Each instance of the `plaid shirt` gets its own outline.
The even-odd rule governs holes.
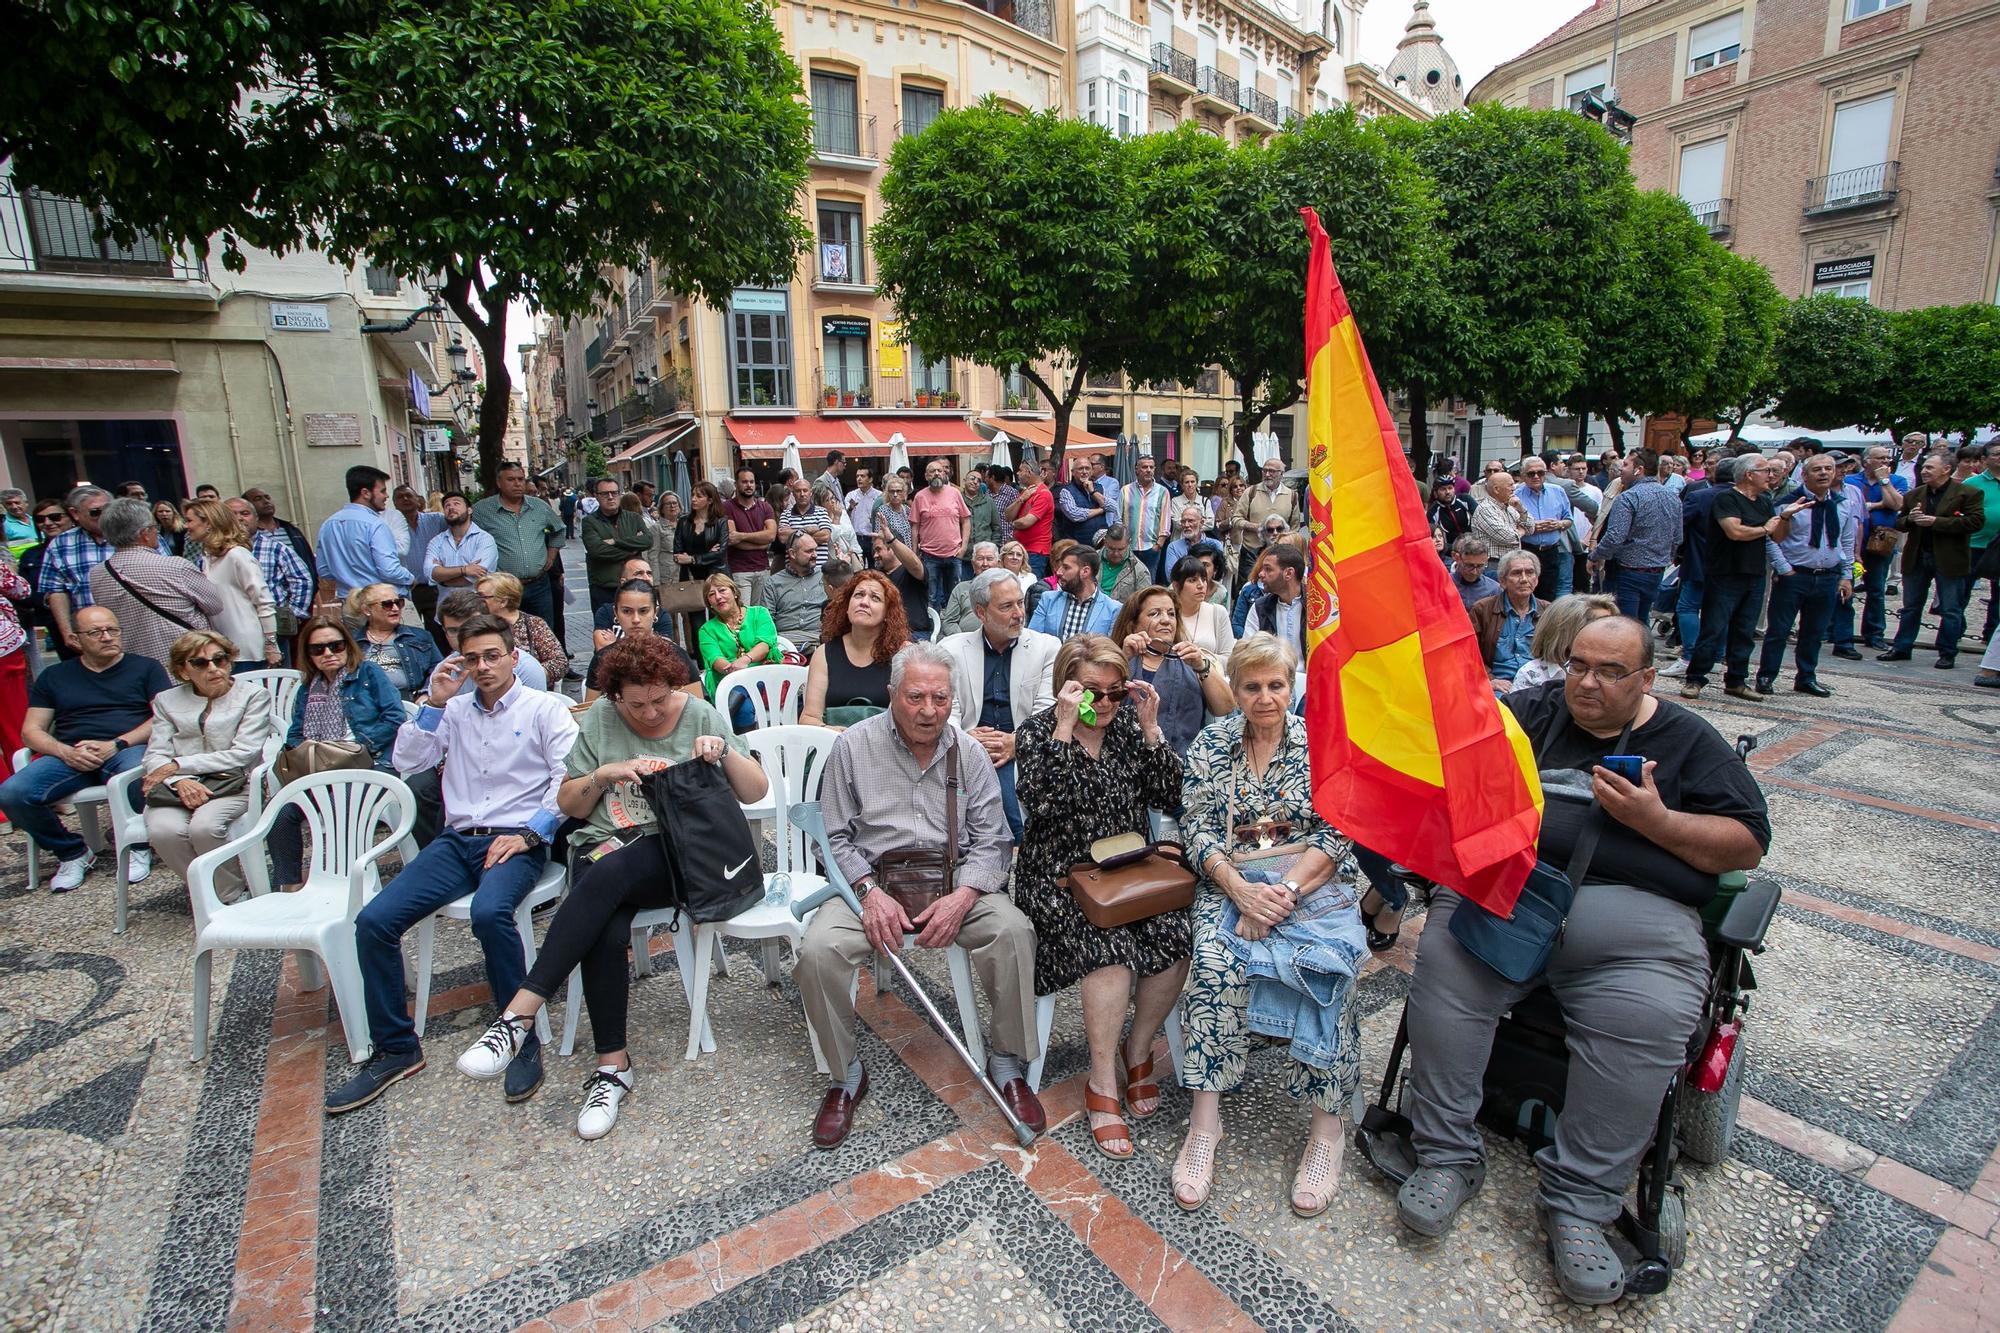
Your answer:
[[[277,605],[289,608],[302,619],[309,615],[314,591],[314,580],[287,537],[281,531],[258,529],[253,534],[252,549],[268,589]]]
[[[73,527],[60,534],[48,544],[41,568],[37,590],[45,597],[59,592],[69,597],[71,613],[95,604],[89,581],[90,572],[110,557],[115,548],[93,537],[81,527]]]

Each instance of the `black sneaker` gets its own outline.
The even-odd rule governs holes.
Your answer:
[[[421,1072],[426,1064],[421,1050],[404,1053],[378,1052],[344,1084],[327,1097],[325,1108],[327,1114],[336,1115],[357,1109],[375,1100],[393,1083]]]
[[[518,1103],[531,1098],[539,1088],[544,1078],[541,1042],[531,1022],[518,1052],[507,1066],[504,1081],[504,1093],[507,1103]]]
[[[1769,677],[1757,677],[1754,687],[1755,693],[1768,696],[1774,693],[1773,684],[1773,679]]]
[[[1850,646],[1836,646],[1831,650],[1833,656],[1846,660],[1857,661],[1863,660],[1863,653]]]

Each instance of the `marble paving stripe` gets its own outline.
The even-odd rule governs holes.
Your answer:
[[[1776,786],[1850,803],[1987,833],[2000,833],[2000,822],[1937,809],[1933,807],[1914,805],[1849,789],[1836,787],[1765,773],[1759,779],[1765,786]]]
[[[1772,769],[1841,735],[1848,729],[1838,724],[1816,721],[1795,734],[1753,750],[1746,762],[1752,770],[1759,773]]]
[[[1984,1333],[2000,1326],[2000,1247],[1953,1229],[1940,1236],[1888,1333]]]
[[[657,1265],[554,1310],[522,1326],[521,1333],[545,1333],[548,1329],[582,1326],[603,1327],[615,1320],[636,1329],[693,1307],[716,1294],[848,1233],[993,1160],[969,1135],[954,1133],[932,1142]]]
[[[2000,965],[2000,947],[1962,939],[1944,932],[1832,901],[1801,890],[1787,890],[1783,900],[1786,905],[1860,925],[1984,963]]]
[[[351,1284],[372,1292],[368,1319],[332,1323],[327,1316],[328,1297],[322,1292],[323,1326],[372,1330],[394,1327],[452,1333],[467,1329],[511,1327],[579,1301],[676,1257],[714,1244],[718,1239],[824,1192],[835,1192],[856,1176],[915,1151],[955,1129],[953,1113],[864,1026],[858,1035],[873,1083],[869,1099],[883,1112],[879,1127],[857,1133],[836,1152],[812,1151],[736,1182],[722,1191],[642,1220],[621,1231],[589,1240],[497,1279],[461,1296],[443,1298],[413,1312],[396,1313],[394,1262],[371,1271],[363,1246],[372,1237],[329,1215],[323,1193],[321,1255],[322,1287],[331,1283],[337,1262]],[[323,1158],[328,1176],[362,1173],[387,1159],[379,1108],[370,1107],[340,1118],[340,1122],[379,1118],[361,1142],[336,1148],[331,1135]],[[387,1211],[394,1190],[383,1166],[380,1207]],[[386,1241],[392,1233],[386,1217],[375,1233]],[[796,991],[787,986],[786,995],[796,1005]]]
[[[1923,1099],[1905,1117],[1891,1122],[1869,1116],[1808,1086],[1784,1070],[1751,1061],[1746,1088],[1759,1099],[1801,1119],[1962,1190],[1972,1188],[2000,1139],[2000,1008],[1985,1016]],[[1969,976],[1991,977],[1993,967],[1907,938],[1785,905],[1779,914],[1808,926]]]
[[[234,953],[228,986],[222,998],[219,1030],[211,1036],[208,1062],[168,1220],[160,1239],[141,1329],[145,1333],[224,1328],[233,1291],[239,1237],[269,1048],[272,1010],[280,968],[280,956],[267,950]]]
[[[678,1317],[674,1326],[692,1331],[770,1329],[789,1323],[957,1236],[977,1221],[986,1220],[996,1241],[1059,1312],[1070,1328],[1080,1330],[1159,1330],[1165,1326],[1014,1174],[995,1162],[950,1181],[848,1234],[740,1283]]]
[[[1929,938],[1933,936],[2000,951],[2000,929],[1974,925],[1873,896],[1777,872],[1760,870],[1752,873],[1755,878],[1775,881],[1782,890],[1782,907],[1794,907],[1862,925],[1872,926],[1889,935],[1920,939],[1952,952],[1964,952]],[[1985,954],[1973,952],[1963,956],[1985,962]],[[1823,910],[1818,904],[1830,904],[1840,910]],[[1906,928],[1893,930],[1883,922]]]
[[[1769,770],[1779,777],[1808,783],[1820,781],[1821,775],[1829,765],[1836,764],[1854,750],[1877,739],[1849,729],[1802,754],[1793,755]],[[1961,794],[1949,785],[1932,782],[1923,793],[1925,801],[1918,809],[1953,813],[1976,819],[1991,818],[1990,812],[1953,799]],[[1880,775],[1882,781],[1856,780],[1853,774],[1844,775],[1843,788],[1893,800],[1908,793],[1908,788],[1895,786],[1901,779],[1901,773],[1887,766],[1871,769],[1869,777]],[[1994,746],[1973,746],[1973,750],[1983,754],[1993,754]],[[1891,743],[1914,748],[1909,741]]]
[[[230,1330],[310,1329],[314,1321],[315,1273],[323,1101],[319,1076],[326,1059],[327,991],[301,993],[295,956],[286,956],[274,1005],[272,1030],[238,1244],[233,1303],[227,1321]]]

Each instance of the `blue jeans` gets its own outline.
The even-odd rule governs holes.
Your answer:
[[[520,990],[526,974],[523,945],[514,920],[514,910],[535,885],[547,861],[546,848],[516,855],[487,871],[482,864],[493,837],[474,837],[448,827],[363,908],[355,921],[356,944],[364,985],[370,1035],[379,1053],[414,1054],[420,1047],[405,998],[401,941],[404,934],[450,902],[472,892],[471,929],[484,952],[487,977],[497,1012]]]
[[[1049,576],[1050,568],[1048,555],[1044,553],[1028,552],[1027,559],[1029,568],[1037,578],[1045,578]]]
[[[1856,606],[1862,607],[1861,641],[1870,646],[1878,646],[1886,639],[1886,582],[1896,553],[1874,554],[1864,550],[1860,556],[1864,576],[1852,599],[1835,609],[1831,623],[1831,638],[1836,647],[1852,647],[1856,641],[1854,615]]]
[[[1902,582],[1902,607],[1898,630],[1892,644],[1893,650],[1907,652],[1914,647],[1920,621],[1934,581],[1941,615],[1936,644],[1940,657],[1955,656],[1965,623],[1964,610],[1969,582],[1967,575],[1945,576],[1937,574],[1932,551],[1925,549],[1917,553],[1912,569],[1905,573]]]
[[[1680,656],[1683,661],[1690,661],[1700,636],[1700,615],[1705,593],[1705,584],[1702,578],[1689,579],[1684,569],[1675,610],[1676,628],[1681,641]]]
[[[66,861],[85,855],[89,848],[81,837],[68,831],[53,807],[86,787],[97,786],[142,762],[145,746],[130,746],[112,755],[100,769],[79,772],[54,756],[40,755],[0,785],[0,809],[16,827],[28,833],[41,848]],[[130,792],[134,812],[141,810],[139,786],[135,783]]]
[[[1621,614],[1643,622],[1647,621],[1662,578],[1662,571],[1644,572],[1619,568],[1611,589]]]
[[[960,562],[956,556],[938,556],[925,553],[920,555],[926,574],[929,606],[941,612],[960,579]]]
[[[1018,846],[1022,840],[1023,823],[1016,792],[1016,776],[1015,763],[1011,761],[995,770],[1000,785],[1004,812],[1015,842]]]
[[[1760,679],[1775,679],[1781,667],[1786,641],[1797,618],[1798,636],[1794,657],[1797,682],[1815,681],[1820,650],[1837,603],[1841,571],[1837,569],[1816,571],[1797,571],[1789,575],[1774,575],[1767,619],[1767,629],[1757,674]]]
[[[1765,579],[1761,573],[1755,576],[1721,574],[1707,577],[1701,616],[1701,631],[1685,679],[1690,686],[1706,685],[1709,670],[1726,655],[1724,681],[1726,686],[1742,686],[1748,683],[1750,657],[1756,625],[1762,606]]]
[[[1524,549],[1537,557],[1540,563],[1536,596],[1549,600],[1569,595],[1573,588],[1573,562],[1569,553],[1560,541],[1546,545],[1524,544]]]

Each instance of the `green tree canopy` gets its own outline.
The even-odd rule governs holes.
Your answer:
[[[1899,433],[1907,429],[1959,433],[1968,439],[1977,429],[2000,422],[2000,308],[1979,302],[1970,305],[1926,307],[1890,314],[1889,374],[1871,424]]]
[[[490,487],[506,427],[512,384],[505,366],[507,306],[513,299],[569,317],[612,295],[608,271],[652,260],[664,287],[719,301],[740,283],[790,281],[807,235],[795,209],[806,171],[810,114],[800,97],[800,78],[765,10],[753,0],[390,0],[367,4],[245,6],[205,0],[63,6],[39,38],[50,49],[75,39],[75,86],[107,87],[116,114],[38,119],[11,141],[22,180],[108,207],[122,222],[204,249],[220,233],[229,263],[235,238],[280,251],[311,245],[346,263],[364,256],[439,291],[481,344],[489,378],[480,418],[481,485]],[[104,162],[128,153],[139,168],[78,173],[62,161]],[[198,78],[182,77],[175,53],[192,45]]]
[[[1713,361],[1681,407],[1689,418],[1708,418],[1728,422],[1735,432],[1750,415],[1771,403],[1775,347],[1789,306],[1761,262],[1734,254],[1718,244],[1705,249],[1702,260],[1711,282],[1712,298],[1722,321]]]
[[[1890,366],[1888,315],[1864,300],[1822,294],[1795,301],[1788,310],[1773,358],[1773,380],[1776,386],[1775,410],[1785,422],[1808,429],[1834,429],[1878,420]]]

